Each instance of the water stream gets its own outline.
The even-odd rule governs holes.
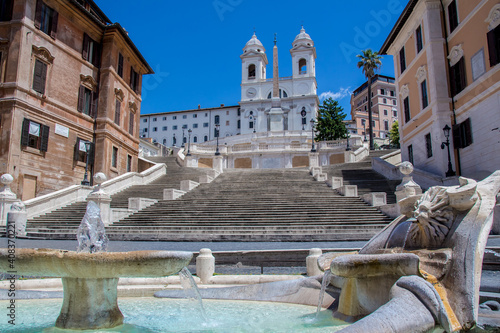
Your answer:
[[[492,250],[486,249],[485,249],[484,253],[488,253],[492,254],[496,257],[499,257],[500,259],[500,253],[498,253]]]
[[[196,300],[199,306],[198,307],[202,315],[203,319],[207,322],[208,320],[203,304],[201,295],[199,289],[190,272],[185,266],[179,273],[180,281],[187,298]]]
[[[330,270],[327,270],[324,275],[322,281],[321,288],[319,296],[318,304],[316,313],[316,317],[317,319],[322,308],[323,300],[327,285],[329,283],[331,275],[332,274]]]

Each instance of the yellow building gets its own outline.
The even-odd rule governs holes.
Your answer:
[[[398,120],[398,112],[396,92],[395,82],[394,78],[382,75],[375,75],[372,80],[372,85],[371,89],[372,97],[372,109],[373,133],[374,137],[385,139],[389,137],[388,135],[393,123]],[[355,122],[356,134],[368,137],[369,133],[368,112],[368,82],[366,82],[356,89],[351,96],[351,119]]]
[[[382,47],[379,53],[393,55],[398,96],[400,105],[400,134],[403,159],[412,162],[418,168],[442,176],[451,175],[455,172],[466,177],[480,178],[500,168],[500,80],[500,0],[410,0]],[[450,165],[448,155],[444,130],[446,126],[452,129],[449,136],[451,152]]]

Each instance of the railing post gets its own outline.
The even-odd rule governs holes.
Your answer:
[[[196,260],[196,274],[200,279],[203,284],[208,284],[213,275],[215,271],[215,259],[213,255],[211,250],[207,248],[202,248]]]

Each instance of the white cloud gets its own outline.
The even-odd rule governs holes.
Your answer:
[[[330,97],[337,101],[345,98],[346,97],[351,95],[350,87],[346,88],[339,88],[341,89],[337,92],[334,92],[330,91],[321,93],[319,97],[320,100],[322,101]]]

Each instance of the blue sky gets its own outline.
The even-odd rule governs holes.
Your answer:
[[[255,28],[257,36],[265,46],[270,63],[267,70],[270,78],[272,74],[272,52],[274,33],[278,33],[280,76],[291,76],[292,72],[290,52],[291,44],[303,25],[314,41],[317,51],[316,71],[318,86],[318,95],[332,96],[340,102],[348,114],[350,110],[350,93],[364,82],[364,77],[357,65],[356,55],[363,49],[369,48],[378,51],[406,5],[408,0],[370,1],[366,0],[350,1],[328,0],[299,1],[241,0],[194,0],[190,1],[142,0],[138,6],[137,1],[123,0],[119,2],[108,0],[95,0],[112,22],[119,22],[127,31],[156,74],[143,77],[143,93],[142,114],[183,110],[197,108],[199,103],[203,107],[215,107],[221,104],[236,105],[240,99],[241,65],[240,55],[245,44],[251,37]],[[384,57],[381,74],[394,76],[392,57]]]

